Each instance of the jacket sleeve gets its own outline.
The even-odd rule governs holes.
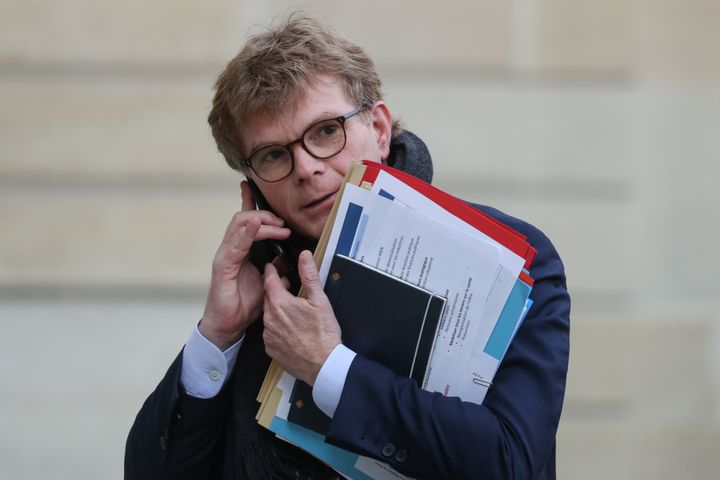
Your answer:
[[[402,473],[421,479],[533,479],[554,476],[554,459],[555,439],[563,401],[569,349],[569,322],[570,304],[562,263],[550,241],[538,230],[525,224],[528,240],[539,252],[530,273],[536,279],[531,295],[533,305],[506,354],[482,405],[461,401],[457,398],[421,390],[414,381],[396,375],[388,369],[358,355],[351,366],[328,436],[330,442],[386,462]]]
[[[230,390],[226,385],[217,396],[210,399],[200,399],[188,396],[179,383],[182,352],[171,365],[163,379],[142,406],[129,433],[125,454],[125,479],[195,479],[216,478],[221,467],[225,425],[230,405]]]

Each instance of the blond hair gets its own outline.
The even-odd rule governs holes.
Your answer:
[[[284,112],[319,75],[330,75],[342,81],[348,99],[359,105],[370,105],[383,98],[381,82],[371,58],[358,46],[347,40],[328,24],[319,18],[303,13],[295,12],[279,23],[249,37],[241,51],[228,64],[217,80],[211,110],[208,121],[219,149],[230,167],[245,172],[237,136],[239,126],[258,118],[271,117]]]

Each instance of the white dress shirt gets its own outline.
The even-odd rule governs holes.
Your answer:
[[[181,369],[181,382],[187,394],[199,398],[211,398],[217,395],[228,379],[236,361],[238,352],[244,340],[244,336],[226,350],[222,351],[199,332],[197,324],[184,347]],[[338,405],[349,369],[356,353],[339,343],[332,351],[321,368],[312,390],[313,399],[318,407],[327,415],[332,418]]]

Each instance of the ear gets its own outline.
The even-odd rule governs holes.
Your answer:
[[[384,164],[390,153],[390,145],[392,137],[392,115],[387,104],[381,100],[375,103],[372,109],[373,128],[376,136],[377,146],[381,153],[381,158]]]

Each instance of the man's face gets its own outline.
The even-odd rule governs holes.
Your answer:
[[[292,173],[284,179],[273,183],[263,181],[252,172],[248,174],[256,183],[277,215],[283,218],[291,229],[309,238],[318,240],[348,168],[352,160],[370,160],[379,162],[388,156],[389,149],[391,120],[389,112],[382,101],[378,111],[378,105],[369,108],[373,118],[369,123],[365,115],[356,115],[345,122],[347,141],[342,151],[330,158],[322,160],[314,158],[298,143],[291,147],[294,158],[294,167]],[[320,121],[344,115],[358,107],[347,98],[340,82],[333,77],[321,76],[297,100],[293,108],[288,108],[287,113],[272,119],[260,121],[242,128],[239,133],[244,157],[260,147],[272,144],[283,145],[300,137],[308,127]]]

